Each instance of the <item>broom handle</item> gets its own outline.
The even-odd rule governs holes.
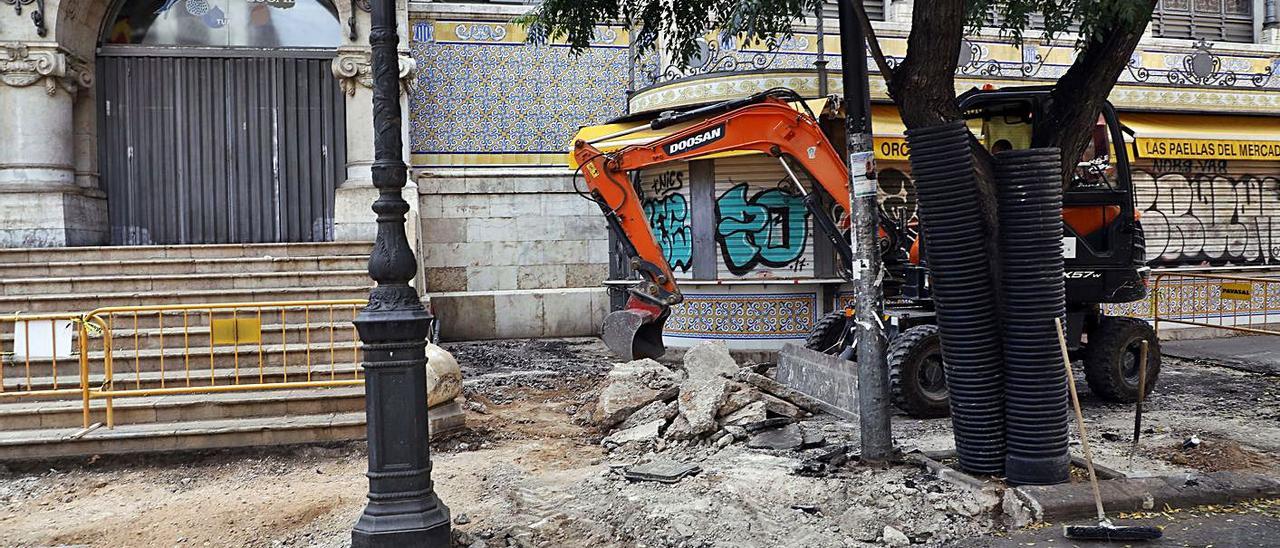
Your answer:
[[[1068,385],[1082,445],[1090,481],[1093,491],[1098,514],[1098,518],[1100,522],[1106,521],[1105,513],[1102,503],[1099,485],[1093,465],[1091,449],[1088,440],[1075,383],[1065,336],[1060,318],[1054,318],[1059,344],[1067,375]]]
[[[1145,394],[1146,368],[1148,357],[1148,341],[1144,340],[1140,342],[1139,371],[1139,388],[1137,397],[1133,441],[1135,451],[1139,441],[1141,428],[1143,409],[1143,402]]]

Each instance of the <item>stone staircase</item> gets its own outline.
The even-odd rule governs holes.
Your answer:
[[[366,299],[371,283],[365,271],[370,242],[333,242],[329,243],[17,249],[0,249],[0,315],[84,312],[111,306]],[[365,437],[363,386],[341,387],[114,398],[114,428],[82,429],[83,404],[77,395],[16,398],[0,395],[0,461],[153,451],[185,450],[359,439]],[[111,328],[118,342],[114,354],[115,385],[139,388],[244,384],[306,378],[308,368],[314,380],[351,379],[358,369],[357,337],[351,325],[354,308],[318,309],[305,329],[268,312],[260,318],[262,332],[274,334],[272,341],[241,346],[211,345],[207,315],[192,314],[178,325],[171,316],[162,321],[151,315],[117,317]],[[77,359],[32,359],[20,364],[9,363],[2,380],[6,391],[77,387]],[[453,428],[462,414],[456,403],[432,416],[433,432]],[[90,386],[100,385],[103,380],[100,345],[90,348]],[[104,401],[93,400],[90,423],[105,423]],[[13,325],[0,331],[0,349],[13,350]]]

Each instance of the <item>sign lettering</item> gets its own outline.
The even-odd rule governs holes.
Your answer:
[[[1247,301],[1251,300],[1251,290],[1252,288],[1250,283],[1244,283],[1235,282],[1231,283],[1223,283],[1221,286],[1221,298],[1242,301]]]

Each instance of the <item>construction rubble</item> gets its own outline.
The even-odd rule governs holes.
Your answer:
[[[824,446],[827,440],[821,430],[796,423],[816,410],[811,402],[796,394],[787,394],[798,401],[787,401],[760,388],[769,385],[766,378],[749,367],[740,368],[724,345],[708,342],[697,345],[686,352],[682,363],[669,365],[646,359],[618,364],[610,371],[590,420],[609,434],[601,441],[606,450],[634,453],[680,446],[710,445],[721,447],[743,441],[751,448],[782,450],[806,449]],[[775,392],[786,392],[779,387]]]

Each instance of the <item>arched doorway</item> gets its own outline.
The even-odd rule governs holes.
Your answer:
[[[105,21],[97,63],[99,158],[113,245],[133,245],[325,241],[333,239],[334,193],[345,171],[345,114],[342,94],[329,66],[343,34],[336,10],[329,0],[124,0]]]

